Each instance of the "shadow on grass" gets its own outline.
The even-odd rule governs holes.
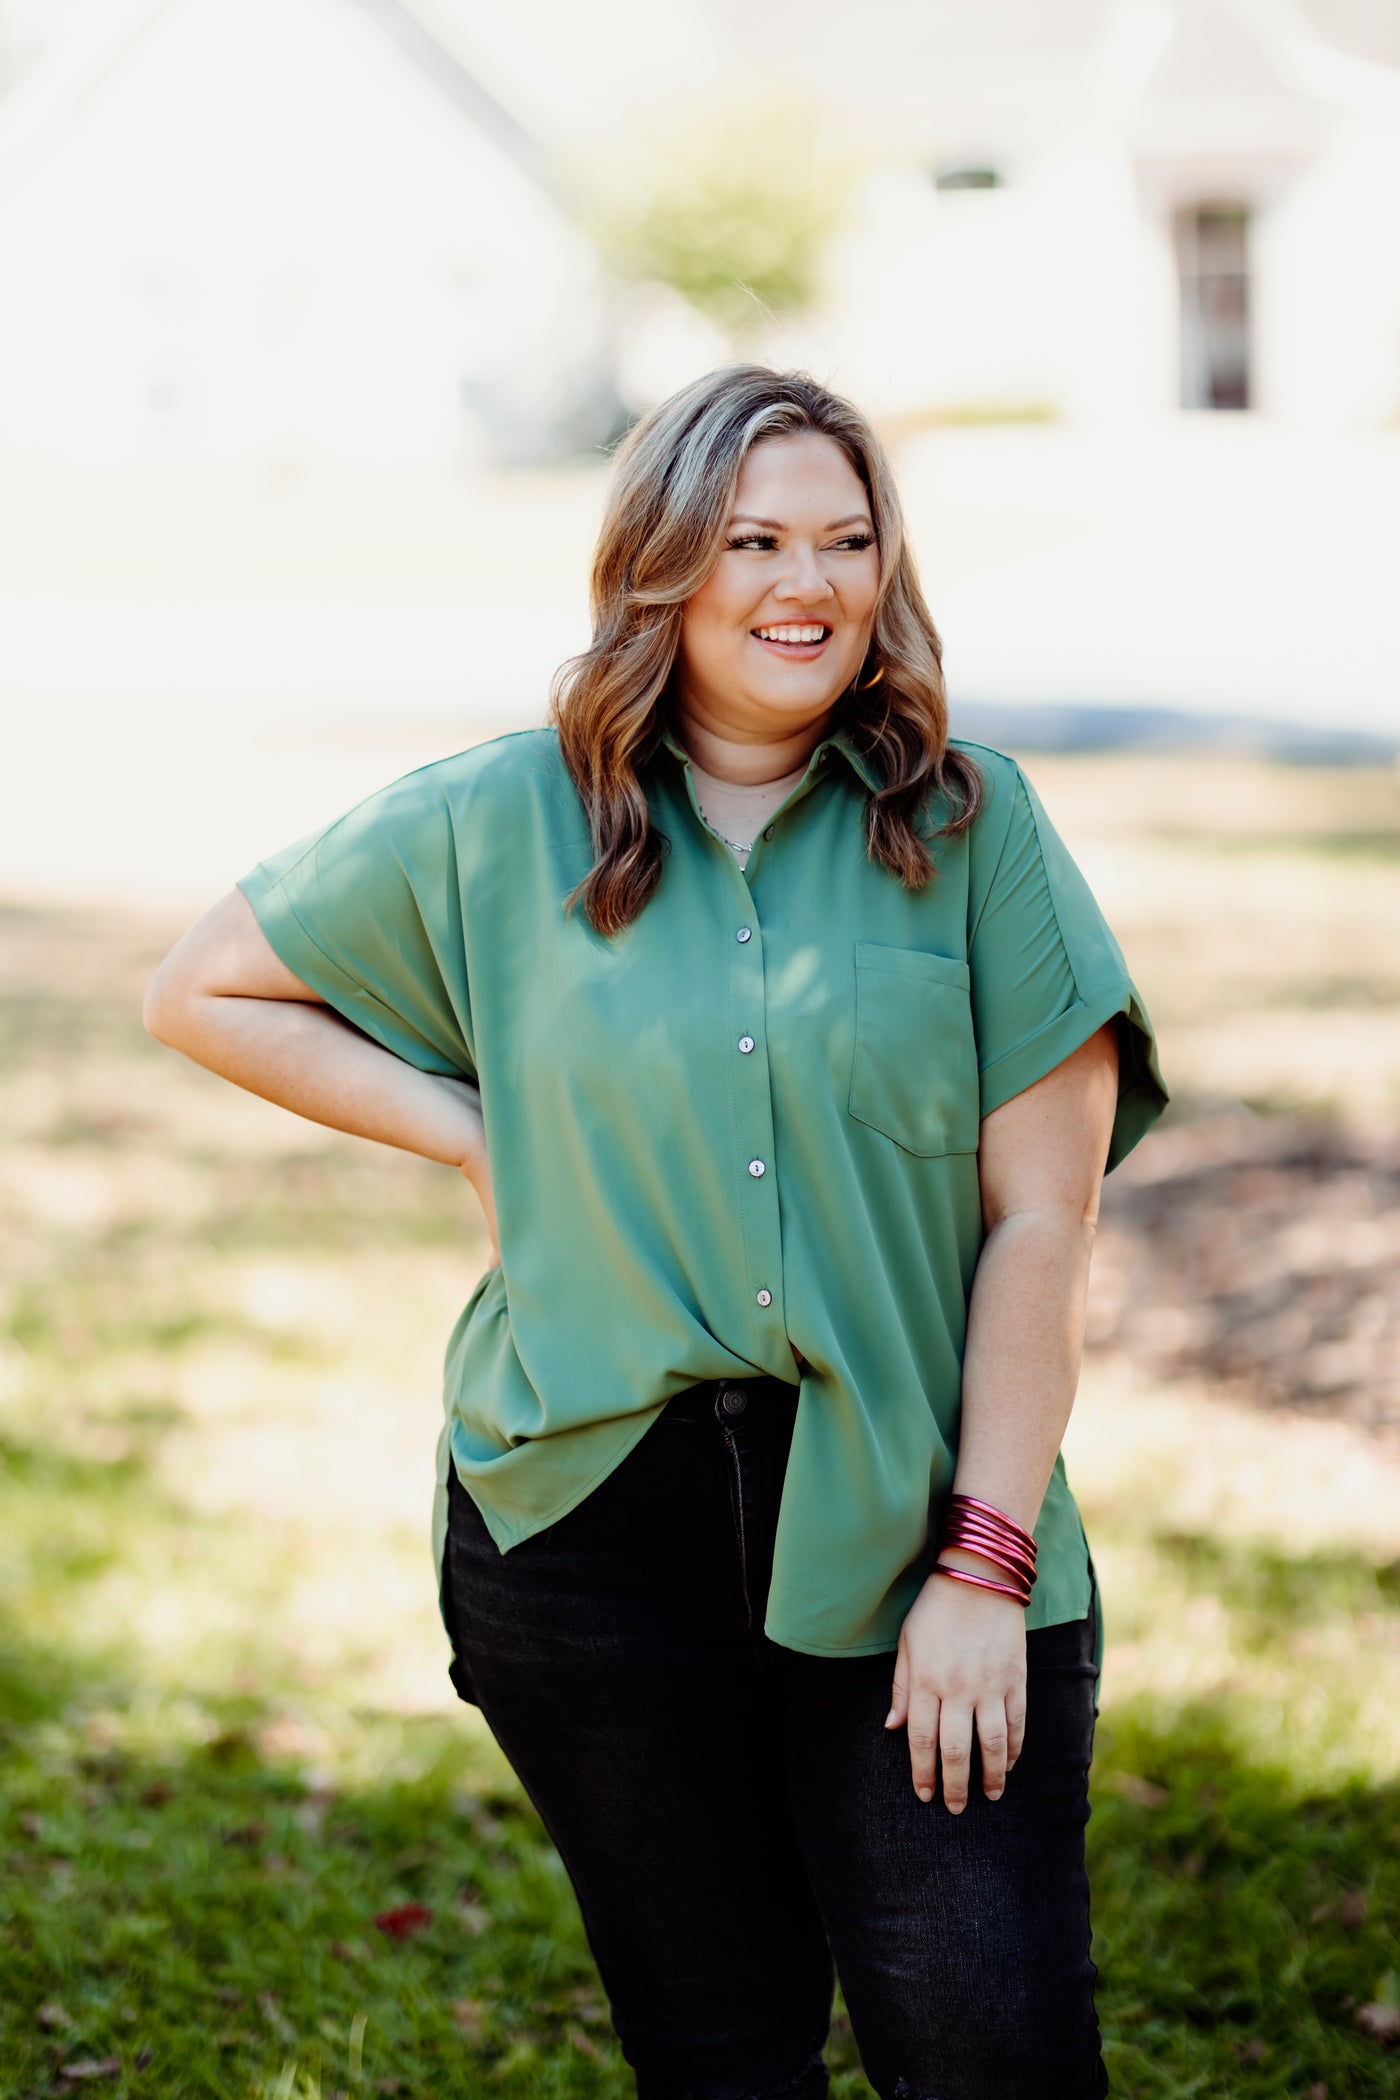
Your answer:
[[[0,1729],[0,1854],[6,1864],[0,1926],[0,2089],[15,2100],[70,2089],[63,2065],[119,2061],[103,2092],[232,2100],[283,2092],[379,2091],[424,2100],[481,2094],[623,2096],[632,2094],[566,1879],[530,1808],[511,1788],[463,1784],[471,1753],[450,1721],[416,1724],[408,1777],[335,1791],[261,1744],[270,1710],[248,1698],[205,1711],[206,1739],[134,1754],[98,1727],[130,1697],[115,1657],[76,1664],[5,1626],[5,1720]],[[1357,1785],[1323,1796],[1241,1754],[1226,1713],[1205,1705],[1157,1715],[1141,1707],[1106,1711],[1100,1725],[1090,1850],[1101,2017],[1115,2094],[1301,2096],[1324,2083],[1330,2100],[1400,2093],[1400,2059],[1357,2026],[1356,2006],[1385,1994],[1400,1964],[1400,1788]],[[832,2039],[836,2094],[866,2095],[844,2025]]]
[[[1394,1997],[1400,1966],[1400,1786],[1352,1782],[1332,1793],[1311,1793],[1281,1757],[1273,1768],[1243,1750],[1227,1706],[1210,1702],[1174,1707],[1141,1701],[1105,1710],[1099,1728],[1089,1849],[1101,2013],[1116,2090],[1141,2095],[1232,2094],[1302,2096],[1324,2083],[1329,2097],[1400,2094],[1400,2056],[1363,2031],[1355,2016],[1362,2003]]]
[[[482,1786],[462,1731],[443,1721],[393,1722],[397,1765],[411,1774],[341,1790],[268,1750],[264,1738],[277,1715],[254,1698],[232,1699],[179,1715],[169,1743],[135,1752],[123,1738],[122,1718],[138,1695],[112,1653],[74,1660],[0,1623],[5,1664],[0,1715],[0,2091],[9,2099],[89,2088],[62,2077],[65,2066],[119,2065],[94,2088],[117,2094],[219,2097],[376,2089],[431,2100],[479,2094],[484,2072],[501,2094],[623,2095],[631,2091],[566,1879],[531,1810],[513,1791]]]
[[[356,1764],[389,1776],[336,1786],[278,1744],[286,1691],[181,1698],[144,1683],[118,1637],[100,1638],[83,1603],[140,1532],[171,1539],[189,1518],[156,1487],[140,1450],[114,1466],[14,1441],[0,1447],[0,1521],[14,1556],[0,1603],[0,2086],[6,2100],[78,2090],[216,2100],[380,2092],[430,2100],[491,2094],[621,2100],[632,2093],[569,1885],[533,1811],[461,1720],[338,1714],[339,1736],[386,1747]],[[1197,2094],[1259,2100],[1377,2100],[1400,2093],[1400,2057],[1357,2024],[1359,2006],[1396,1996],[1400,1962],[1400,1784],[1311,1791],[1285,1738],[1271,1761],[1234,1700],[1178,1705],[1142,1698],[1105,1707],[1099,1730],[1089,1842],[1101,2018],[1115,2094],[1174,2100]],[[1393,1573],[1346,1552],[1292,1559],[1269,1550],[1172,1533],[1153,1545],[1228,1602],[1245,1639],[1394,1605]],[[869,2100],[843,2016],[829,2048],[837,2100]],[[92,2085],[62,2075],[80,2064],[119,2067]]]

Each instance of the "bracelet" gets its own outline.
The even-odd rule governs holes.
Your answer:
[[[1035,1558],[1038,1550],[1033,1536],[1003,1512],[996,1511],[990,1505],[956,1494],[949,1497],[949,1514],[958,1516],[964,1521],[978,1524],[1001,1533],[1022,1545],[1031,1558]]]
[[[959,1569],[945,1566],[941,1563],[935,1563],[931,1572],[945,1576],[950,1579],[991,1590],[1009,1597],[1023,1606],[1029,1602],[1029,1591],[1014,1587]]]
[[[976,1497],[959,1493],[951,1496],[951,1504],[977,1511],[1001,1525],[1012,1529],[1026,1542],[1032,1555],[1036,1552],[1035,1540],[1003,1512],[992,1505]]]
[[[1034,1537],[1002,1512],[977,1499],[956,1494],[949,1498],[948,1524],[993,1538],[1024,1559],[1034,1568],[1038,1551]]]
[[[1028,1546],[1019,1538],[974,1513],[952,1511],[946,1520],[945,1531],[955,1531],[968,1538],[976,1537],[997,1545],[1025,1564],[1029,1571],[1034,1572],[1036,1558],[1033,1540]]]
[[[997,1538],[950,1523],[939,1537],[939,1552],[954,1546],[975,1553],[993,1562],[1008,1576],[1021,1582],[1028,1588],[1034,1585],[1036,1574],[1034,1567],[1025,1556],[1000,1544]]]
[[[1036,1577],[1037,1546],[1033,1536],[1001,1510],[979,1498],[955,1493],[950,1496],[935,1555],[935,1571],[1015,1597],[1023,1605],[1028,1603]],[[1010,1579],[1006,1584],[967,1571],[943,1567],[936,1556],[948,1548],[960,1548],[990,1561]]]

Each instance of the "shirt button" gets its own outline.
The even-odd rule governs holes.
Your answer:
[[[746,1055],[752,1052],[755,1046],[755,1040],[749,1035],[743,1035],[738,1040],[738,1048],[741,1053]]]
[[[752,1159],[748,1165],[748,1173],[755,1178],[761,1178],[766,1171],[765,1164],[761,1159]]]
[[[772,1304],[772,1293],[765,1288],[759,1290],[756,1294],[756,1301],[760,1307],[766,1308]]]
[[[746,926],[741,926],[736,933],[736,940],[741,944],[747,943],[752,938],[752,932],[750,928]]]
[[[763,836],[765,840],[772,840],[775,832],[775,827],[771,826],[764,829]]]

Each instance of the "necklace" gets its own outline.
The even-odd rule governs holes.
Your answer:
[[[801,764],[776,781],[739,785],[708,774],[692,758],[690,763],[698,801],[702,786],[711,794],[743,804],[756,804],[766,816],[781,798],[783,790],[795,784],[806,769]],[[706,812],[702,804],[700,814],[711,834],[743,860],[751,853],[756,840],[740,841],[727,836]]]

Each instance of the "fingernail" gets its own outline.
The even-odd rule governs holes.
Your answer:
[[[884,1725],[887,1729],[894,1725],[896,1720],[896,1710],[892,1707],[885,1720]]]
[[[954,1814],[961,1814],[964,1804],[961,1802],[955,1802],[949,1801],[947,1804],[949,1811]]]
[[[926,1788],[918,1788],[916,1791],[920,1800],[926,1802],[932,1800],[932,1789]]]
[[[987,1798],[994,1801],[1000,1799],[1004,1790],[1003,1788],[999,1787],[987,1791]]]

